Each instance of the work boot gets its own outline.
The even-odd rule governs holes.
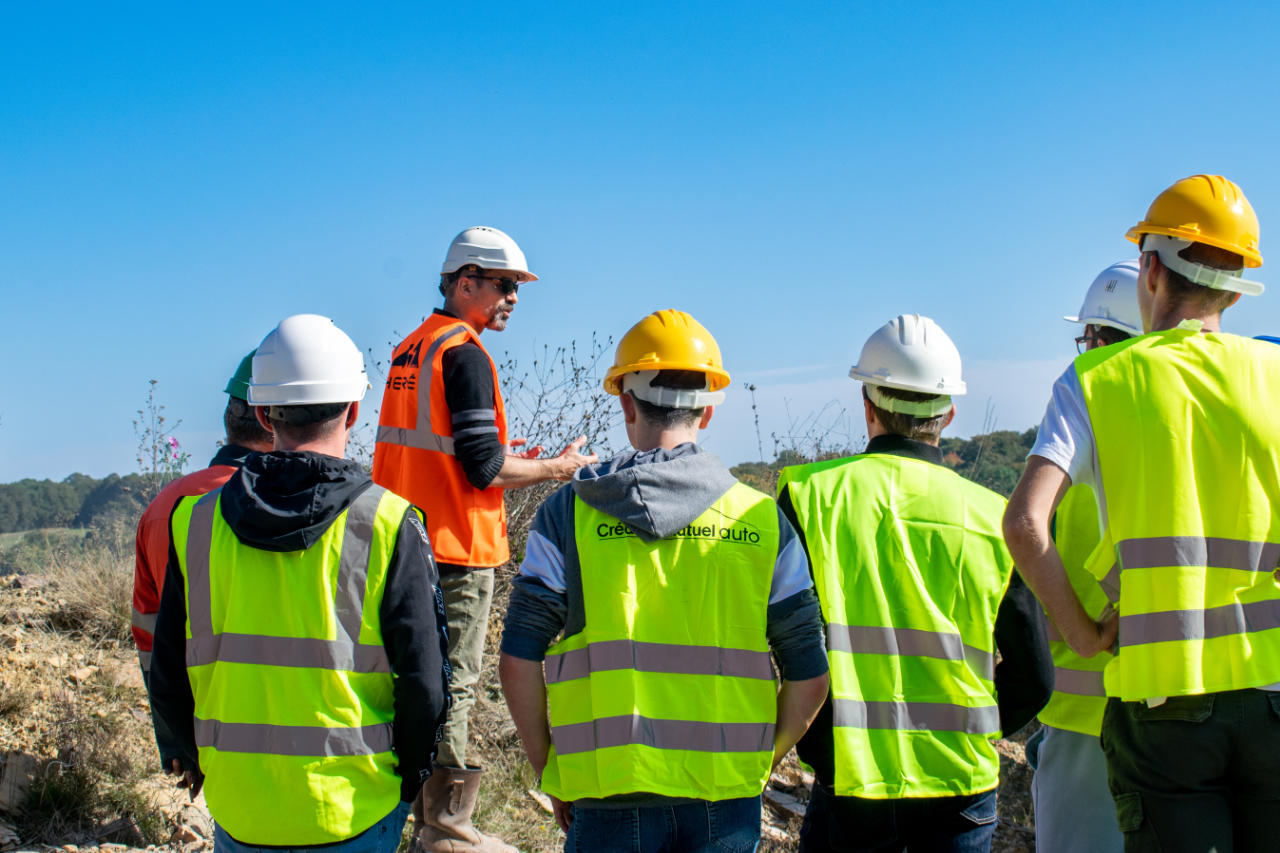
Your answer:
[[[409,853],[520,853],[517,849],[494,837],[482,834],[471,824],[471,815],[475,808],[482,770],[478,767],[457,768],[435,765],[414,804],[415,830]]]

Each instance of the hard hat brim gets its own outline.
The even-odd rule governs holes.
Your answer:
[[[1126,239],[1140,246],[1143,234],[1155,234],[1173,237],[1216,247],[1243,257],[1245,268],[1256,268],[1262,266],[1263,258],[1260,252],[1212,238],[1195,230],[1182,228],[1154,225],[1144,221],[1132,227],[1125,234]]]
[[[966,395],[967,387],[963,381],[948,383],[939,387],[924,388],[915,383],[892,380],[880,375],[868,373],[861,371],[856,367],[851,368],[848,375],[851,379],[873,385],[901,390],[927,394],[957,396]]]
[[[730,385],[731,379],[727,371],[704,364],[681,362],[664,362],[660,365],[651,362],[635,363],[611,368],[602,382],[607,393],[617,396],[621,394],[620,378],[626,374],[656,369],[663,370],[686,370],[707,374],[710,378],[708,391],[713,392],[722,390]]]
[[[1098,325],[1111,327],[1127,333],[1131,335],[1139,335],[1143,334],[1142,330],[1120,323],[1113,318],[1093,316],[1072,316],[1064,315],[1063,319],[1074,324],[1089,325]]]
[[[361,402],[370,386],[366,378],[362,376],[359,381],[317,382],[288,382],[276,384],[249,384],[247,403],[254,406],[277,405],[316,405],[330,403]]]
[[[464,263],[450,264],[443,264],[440,275],[446,275],[456,272],[465,266],[476,266],[483,270],[511,273],[519,282],[526,283],[539,280],[539,276],[531,272],[523,270],[515,270],[499,267],[484,266],[473,261],[468,261]]]

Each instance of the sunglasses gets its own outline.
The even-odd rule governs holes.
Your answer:
[[[477,280],[495,282],[495,287],[504,295],[509,296],[517,293],[521,283],[518,279],[510,277],[504,277],[483,275],[477,272],[463,273],[467,276]]]

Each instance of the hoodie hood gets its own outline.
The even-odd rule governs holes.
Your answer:
[[[674,448],[624,452],[604,462],[579,469],[572,482],[573,492],[588,505],[626,523],[642,541],[652,542],[676,533],[703,513],[737,482],[716,455],[702,451],[694,443],[685,443]]]
[[[365,470],[356,462],[312,452],[249,453],[241,468],[222,488],[221,503],[223,517],[241,542],[252,547],[277,552],[304,550],[314,544],[335,520],[372,482]]]

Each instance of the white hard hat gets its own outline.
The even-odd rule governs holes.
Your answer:
[[[1104,270],[1094,279],[1076,316],[1064,316],[1065,320],[1075,323],[1113,327],[1132,335],[1143,335],[1137,292],[1139,265],[1138,260],[1128,260],[1115,263]]]
[[[248,403],[255,406],[280,405],[310,405],[361,401],[369,385],[361,353],[351,339],[328,318],[313,314],[298,314],[286,318],[264,338],[253,357],[251,380],[248,387]]]
[[[966,386],[961,377],[961,360],[957,349],[947,334],[930,318],[917,314],[903,314],[888,322],[874,333],[863,346],[857,364],[850,369],[849,377],[867,384],[869,388],[884,387],[935,395],[947,398],[920,404],[894,400],[875,393],[873,402],[884,408],[922,416],[933,416],[945,411],[950,407],[950,395],[966,394]]]
[[[474,226],[464,230],[456,236],[450,245],[441,270],[442,274],[452,273],[471,263],[485,270],[502,270],[514,272],[519,282],[537,281],[539,277],[528,270],[525,255],[513,239],[499,229],[483,226]]]

